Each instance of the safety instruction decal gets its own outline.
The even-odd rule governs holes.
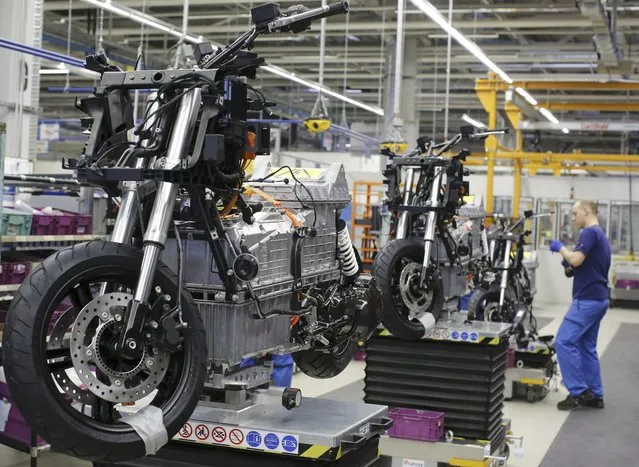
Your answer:
[[[458,341],[476,344],[480,344],[497,345],[502,340],[498,337],[481,337],[477,331],[472,331],[443,328],[432,328],[425,335],[426,338],[437,340]]]
[[[218,424],[212,424],[204,422],[191,422],[185,424],[175,436],[173,440],[182,441],[191,441],[204,444],[229,446],[239,448],[259,449],[264,451],[291,454],[299,454],[299,436],[295,435],[261,430],[256,430]]]

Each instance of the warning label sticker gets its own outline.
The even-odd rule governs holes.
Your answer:
[[[204,444],[238,447],[290,454],[299,454],[299,436],[285,433],[247,429],[239,427],[190,421],[182,427],[173,439],[179,441],[189,441]]]

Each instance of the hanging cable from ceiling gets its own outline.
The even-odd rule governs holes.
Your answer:
[[[323,133],[329,130],[331,125],[326,105],[326,98],[322,93],[324,78],[325,49],[326,31],[326,18],[321,18],[320,46],[319,83],[318,95],[310,117],[304,120],[304,125],[309,133]],[[322,0],[322,7],[326,7],[328,0]]]
[[[395,153],[404,153],[408,148],[408,144],[402,136],[401,131],[403,124],[400,114],[403,64],[404,40],[405,0],[398,0],[396,38],[395,65],[395,70],[393,86],[393,115],[391,121],[386,130],[387,135],[384,141],[380,144],[380,149],[385,149]]]
[[[66,52],[67,56],[71,56],[71,44],[72,22],[72,16],[73,0],[69,0],[67,22],[67,48]],[[67,72],[66,77],[64,92],[66,92],[70,87],[70,74]]]

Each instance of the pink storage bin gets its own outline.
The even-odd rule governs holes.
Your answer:
[[[52,235],[54,231],[54,216],[49,215],[47,214],[42,213],[38,214],[33,214],[32,220],[31,231],[31,235]]]
[[[507,368],[513,368],[515,365],[516,350],[514,348],[510,347],[507,349],[506,356],[506,364]]]
[[[22,416],[14,402],[9,392],[8,386],[4,383],[0,382],[0,398],[11,404],[9,415],[4,430],[2,434],[26,445],[30,445],[31,439],[31,429]],[[45,440],[37,436],[37,445],[39,446],[47,444]]]
[[[438,441],[442,439],[444,435],[444,413],[438,412],[406,408],[394,408],[389,411],[389,417],[393,420],[393,424],[388,431],[389,437],[428,441]]]
[[[616,288],[635,289],[639,289],[639,280],[627,279],[619,279],[618,281],[617,279],[615,286]]]
[[[93,222],[92,215],[86,214],[76,214],[76,220],[75,233],[79,235],[87,235],[92,233]]]
[[[31,267],[31,263],[27,262],[12,262],[8,263],[2,263],[3,269],[6,269],[5,278],[5,284],[21,284],[27,277],[30,271]]]
[[[61,214],[52,216],[53,218],[53,235],[71,235],[75,234],[76,224],[75,216],[70,213]]]

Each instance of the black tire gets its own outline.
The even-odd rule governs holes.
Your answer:
[[[423,239],[412,238],[393,240],[384,247],[375,259],[373,266],[373,274],[382,293],[383,311],[382,323],[389,332],[397,337],[408,340],[418,340],[424,336],[425,329],[421,322],[408,318],[408,311],[397,291],[396,287],[403,266],[402,260],[408,259],[422,265],[424,254]],[[432,285],[433,298],[426,312],[432,313],[436,320],[442,311],[444,295],[442,278],[438,277],[436,283]]]
[[[90,461],[115,462],[133,459],[145,455],[145,444],[131,426],[112,417],[108,420],[91,418],[72,407],[66,394],[60,392],[53,379],[47,353],[50,348],[46,341],[48,323],[56,306],[76,284],[96,284],[84,278],[96,278],[125,285],[137,281],[142,259],[141,251],[125,245],[100,241],[96,241],[67,248],[46,259],[19,288],[10,307],[5,325],[3,344],[5,370],[10,391],[21,413],[34,430],[52,445],[55,450]],[[152,403],[162,407],[165,427],[170,440],[188,419],[195,408],[202,390],[206,373],[206,340],[201,318],[190,294],[184,290],[181,297],[183,316],[188,325],[181,350],[171,354],[166,374],[158,385],[158,392]],[[176,303],[177,277],[167,266],[159,263],[153,284],[162,287],[162,293],[172,294],[172,303]],[[101,407],[100,399],[94,397],[95,407]],[[75,304],[70,310],[79,309]]]
[[[346,368],[353,358],[357,350],[357,342],[350,340],[340,348],[331,353],[313,350],[307,350],[296,352],[292,354],[294,360],[298,368],[307,375],[314,378],[324,379],[331,378],[339,374]]]
[[[499,287],[492,287],[488,289],[479,288],[474,291],[468,301],[467,308],[469,319],[485,321],[484,310],[489,303],[495,306],[499,305],[500,291]],[[511,307],[512,300],[514,293],[509,287],[506,292],[504,307],[507,311]],[[496,320],[500,322],[504,320]]]

